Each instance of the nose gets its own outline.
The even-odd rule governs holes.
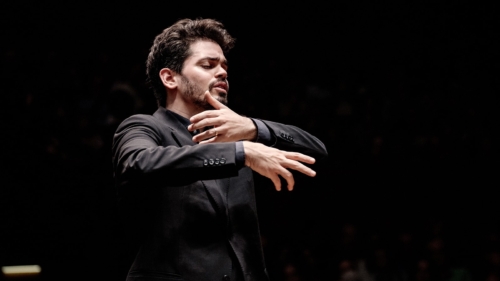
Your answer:
[[[218,78],[226,79],[228,74],[227,75],[227,70],[220,66],[219,66],[215,75],[217,79]]]

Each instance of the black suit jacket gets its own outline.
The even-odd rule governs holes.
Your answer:
[[[268,280],[260,237],[254,190],[253,173],[248,167],[239,167],[235,161],[235,143],[218,143],[198,145],[192,141],[192,135],[170,111],[161,107],[152,115],[134,115],[123,121],[116,131],[113,141],[113,164],[115,180],[123,213],[127,220],[127,226],[135,235],[139,247],[135,260],[128,273],[127,280],[186,280],[191,281],[208,280],[212,281],[229,280],[228,276],[235,276],[235,270],[246,280]],[[326,156],[326,150],[322,142],[308,133],[296,127],[262,120],[272,134],[275,148],[303,153],[317,158]]]

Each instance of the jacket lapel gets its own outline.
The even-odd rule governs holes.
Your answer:
[[[190,132],[185,127],[171,112],[160,106],[157,111],[152,115],[162,123],[167,125],[171,130],[171,134],[173,138],[177,143],[178,146],[181,147],[187,145],[191,146],[199,144],[192,141],[192,136]],[[217,180],[201,180],[202,183],[205,187],[209,195],[215,204],[214,208],[222,217],[227,218],[226,198],[225,179],[219,179]]]

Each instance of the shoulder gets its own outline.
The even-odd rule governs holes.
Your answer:
[[[123,120],[120,125],[121,126],[129,124],[133,124],[137,123],[141,124],[143,123],[145,124],[150,123],[154,123],[154,118],[152,115],[144,114],[135,114]]]
[[[123,120],[117,128],[116,132],[119,132],[125,130],[129,128],[132,128],[140,126],[152,127],[156,127],[155,124],[156,123],[154,119],[155,119],[152,115],[142,114],[137,114],[129,117]]]
[[[162,131],[165,132],[158,120],[154,116],[146,114],[137,114],[129,117],[123,120],[117,128],[114,134],[113,139],[113,147],[122,145],[133,139],[139,138],[144,140],[144,138],[153,140],[155,142],[160,143],[162,139],[163,135]]]
[[[145,136],[145,135],[158,141],[163,138],[161,137],[167,132],[173,131],[172,130],[169,125],[165,124],[152,115],[144,114],[137,114],[129,117],[123,120],[117,128],[114,135],[114,139],[117,141],[121,139],[127,139],[130,137]]]

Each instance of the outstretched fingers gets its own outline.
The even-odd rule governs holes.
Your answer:
[[[315,163],[315,159],[309,156],[300,153],[283,151],[275,148],[265,146],[259,143],[244,141],[243,143],[245,151],[245,165],[262,175],[272,180],[277,191],[281,191],[281,178],[283,178],[287,183],[288,190],[293,190],[295,183],[294,176],[291,169],[311,177],[315,176],[316,172],[305,165]]]
[[[315,159],[314,158],[297,152],[293,152],[283,151],[284,154],[287,159],[295,160],[309,164],[313,164],[315,163]]]
[[[302,173],[308,176],[313,177],[316,175],[316,172],[310,168],[301,163],[302,162],[309,164],[313,164],[315,161],[315,159],[311,157],[298,153],[291,153],[294,155],[286,155],[284,156],[288,159],[282,163],[283,167],[292,169]]]
[[[312,177],[316,176],[316,172],[303,164],[294,160],[287,160],[282,162],[280,166],[276,168],[275,173],[269,176],[269,177],[273,182],[275,186],[277,191],[281,191],[281,182],[279,177],[282,177],[287,183],[287,190],[292,191],[295,184],[295,180],[293,174],[287,169],[292,169]]]

